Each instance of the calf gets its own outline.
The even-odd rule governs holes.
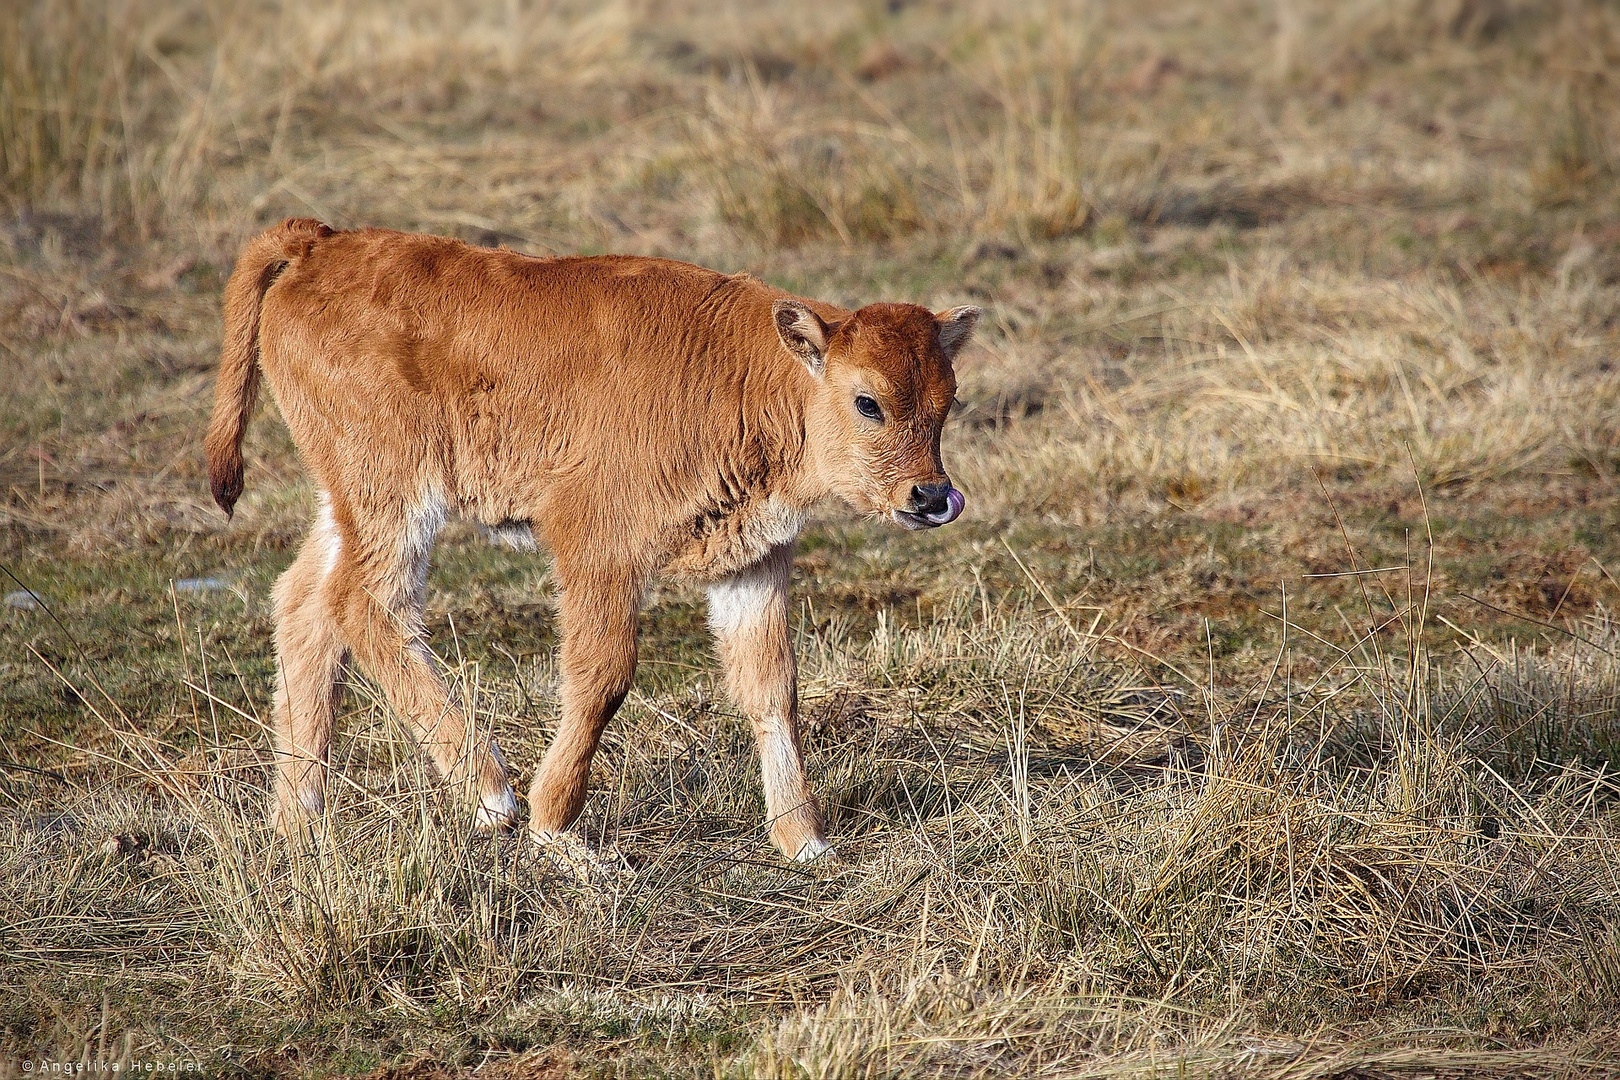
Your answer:
[[[294,562],[275,585],[277,824],[285,832],[322,813],[341,664],[351,656],[416,732],[441,773],[473,790],[480,829],[511,827],[519,812],[498,747],[470,736],[465,714],[426,646],[422,611],[429,553],[445,520],[459,514],[524,547],[540,541],[551,551],[560,595],[561,721],[530,788],[530,829],[541,838],[568,828],[584,806],[588,768],[603,731],[632,684],[641,598],[657,574],[705,584],[730,698],[751,719],[758,742],[771,840],[786,856],[811,860],[828,850],[822,819],[801,766],[788,594],[793,542],[811,506],[828,495],[914,530],[950,523],[964,506],[941,466],[940,433],[955,394],[952,362],[981,313],[969,306],[937,314],[910,304],[878,303],[853,311],[791,297],[754,279],[667,260],[624,256],[534,258],[445,239],[379,230],[338,231],[302,218],[272,228],[247,243],[225,291],[222,360],[206,447],[214,498],[229,515],[244,487],[241,444],[263,372],[320,495],[315,521]]]

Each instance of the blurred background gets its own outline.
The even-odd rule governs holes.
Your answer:
[[[1596,412],[1612,398],[1576,385],[1611,314],[1591,307],[1620,271],[1615,65],[1620,29],[1613,5],[1577,0],[1360,0],[1350,3],[840,3],[818,5],[627,3],[275,3],[39,0],[0,11],[0,241],[3,362],[0,469],[16,513],[83,541],[210,526],[191,447],[217,334],[216,298],[241,239],[284,215],[443,233],[535,253],[632,251],[757,272],[781,285],[851,305],[881,298],[990,304],[965,422],[997,428],[1056,412],[1015,455],[974,467],[982,510],[1042,509],[1086,521],[1121,497],[1163,509],[1248,483],[1290,486],[1312,462],[1353,471],[1416,462],[1435,481],[1493,480],[1538,461],[1609,473],[1613,449]],[[1547,394],[1569,393],[1557,418]]]
[[[1592,307],[1620,270],[1615,66],[1620,19],[1612,5],[1578,0],[1359,0],[1349,3],[827,3],[823,5],[611,3],[277,3],[39,0],[0,11],[0,243],[5,381],[0,479],[46,498],[29,513],[49,529],[106,541],[141,530],[209,529],[190,448],[217,334],[216,298],[241,239],[283,216],[438,232],[535,253],[631,251],[756,272],[781,285],[851,305],[882,298],[990,304],[965,422],[999,428],[1056,411],[1014,455],[974,467],[982,510],[1042,509],[1085,521],[1121,497],[1164,509],[1249,483],[1291,486],[1311,463],[1352,470],[1404,465],[1407,444],[1426,477],[1443,482],[1501,479],[1536,461],[1610,473],[1612,448],[1597,412],[1612,396],[1575,386],[1612,314]],[[100,475],[90,521],[51,501],[51,475],[71,484]],[[1547,398],[1570,390],[1561,416]]]

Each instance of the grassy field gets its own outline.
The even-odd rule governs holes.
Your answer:
[[[0,1080],[39,1062],[97,1062],[228,1075],[830,1077],[1578,1077],[1620,1073],[1620,273],[1620,8],[1593,0],[1281,0],[761,4],[250,0],[43,0],[0,6],[0,492],[0,846]],[[210,503],[199,450],[219,340],[219,293],[243,238],[288,215],[437,232],[536,253],[630,251],[696,261],[848,305],[886,299],[986,308],[944,451],[969,513],[949,529],[913,536],[828,507],[804,536],[794,584],[809,753],[842,863],[790,867],[766,843],[751,738],[721,695],[698,592],[668,587],[644,613],[641,672],[597,762],[583,828],[596,854],[572,864],[478,838],[361,679],[346,697],[333,842],[293,852],[267,834],[270,588],[313,513],[313,495],[270,403],[249,432],[247,493],[229,525]],[[451,529],[430,578],[433,644],[526,783],[557,717],[548,564]]]

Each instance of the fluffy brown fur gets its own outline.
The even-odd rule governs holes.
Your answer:
[[[810,505],[830,495],[914,529],[946,523],[962,509],[940,463],[940,432],[956,392],[952,361],[980,314],[972,307],[937,314],[910,304],[873,304],[854,312],[790,297],[753,279],[642,257],[538,258],[382,230],[336,232],[313,220],[289,220],[248,242],[226,289],[223,354],[207,448],[214,497],[229,514],[243,489],[241,443],[262,371],[322,496],[315,526],[275,591],[279,674],[274,712],[280,765],[277,806],[283,829],[321,813],[340,666],[351,655],[414,727],[442,773],[472,788],[483,827],[512,825],[518,809],[497,747],[474,736],[424,643],[422,593],[431,545],[449,515],[465,516],[520,544],[539,540],[552,551],[560,596],[562,720],[530,789],[530,828],[540,837],[568,828],[581,810],[590,758],[634,676],[636,616],[647,584],[659,573],[706,583],[729,692],[758,734],[771,838],[786,855],[810,859],[827,850],[820,814],[801,768],[787,598],[792,542]]]

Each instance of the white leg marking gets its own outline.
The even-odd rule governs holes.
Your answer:
[[[499,792],[487,792],[481,795],[475,818],[475,828],[480,831],[492,831],[510,826],[517,821],[518,807],[512,787],[507,782]],[[489,746],[489,753],[504,775],[508,773],[507,764],[497,744],[491,739]]]
[[[732,664],[743,667],[731,673],[746,680],[751,659],[745,654],[738,655],[739,649],[772,647],[767,636],[772,619],[785,619],[785,601],[790,564],[786,557],[773,556],[709,588],[709,622],[717,638],[724,642]],[[751,715],[758,744],[768,823],[772,824],[801,810],[807,797],[801,757],[792,737],[788,717],[780,711],[787,703],[766,692],[763,714]],[[802,861],[817,859],[832,849],[819,835],[805,841],[793,856]],[[761,705],[737,702],[751,711]]]
[[[410,577],[404,586],[409,590],[407,596],[410,602],[419,604],[423,596],[430,563],[429,556],[439,534],[447,521],[448,509],[446,501],[442,496],[431,492],[424,495],[421,502],[407,514],[407,526],[401,540],[401,561]]]
[[[509,786],[495,795],[487,794],[482,796],[474,818],[475,828],[480,831],[493,831],[511,826],[517,819],[518,807],[514,792]]]
[[[321,575],[323,579],[329,576],[337,564],[342,548],[341,536],[337,528],[333,514],[330,493],[322,491],[319,497],[319,506],[312,534],[324,553]]]
[[[709,623],[716,637],[724,641],[743,639],[737,643],[746,648],[748,629],[765,621],[772,605],[781,604],[787,567],[784,560],[767,560],[709,587]],[[785,727],[785,716],[751,716],[756,726],[768,816],[774,819],[794,808],[803,789],[801,767]]]
[[[767,559],[709,587],[709,624],[714,634],[722,638],[729,638],[760,617],[786,586],[787,567],[784,560]]]
[[[819,838],[812,838],[803,845],[794,857],[795,861],[803,863],[811,862],[833,852],[832,846],[824,840]]]
[[[805,789],[801,761],[780,718],[769,718],[755,723],[760,756],[762,780],[766,800],[767,817],[772,822],[798,809],[803,802]]]

